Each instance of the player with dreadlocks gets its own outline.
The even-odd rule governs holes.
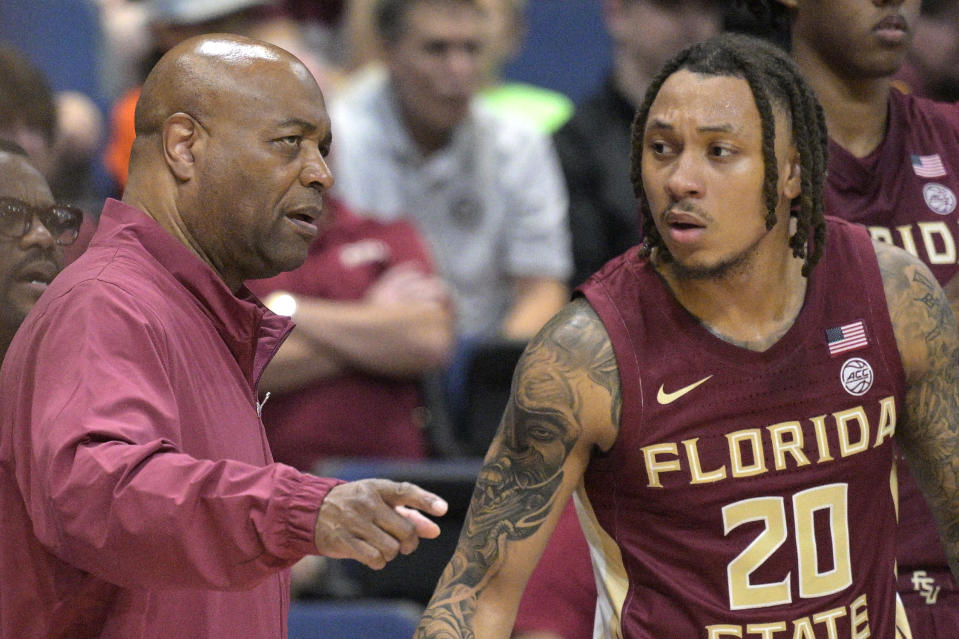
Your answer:
[[[874,2],[870,0],[790,1],[770,0],[744,0],[743,27],[790,45],[795,61],[823,103],[830,138],[828,179],[825,188],[826,212],[867,226],[873,238],[898,245],[922,259],[946,291],[955,313],[959,307],[959,260],[955,249],[959,243],[959,105],[940,103],[899,92],[892,79],[906,59],[921,1]],[[898,586],[915,636],[933,639],[952,639],[959,634],[959,586],[952,575],[940,545],[937,526],[905,463],[899,466]]]
[[[633,128],[631,176],[635,192],[641,204],[643,230],[646,237],[644,255],[655,245],[661,247],[663,259],[669,259],[668,249],[661,245],[661,239],[651,216],[642,186],[641,159],[634,154],[641,151],[650,107],[664,81],[677,70],[683,68],[706,75],[729,75],[743,77],[750,85],[762,123],[762,145],[765,174],[763,195],[767,210],[766,226],[769,231],[776,223],[778,173],[774,153],[775,124],[770,98],[781,104],[787,104],[801,162],[802,195],[797,213],[797,228],[789,243],[795,256],[808,258],[802,274],[806,275],[821,255],[825,229],[822,200],[814,195],[821,193],[826,164],[825,129],[822,110],[814,95],[784,61],[783,53],[774,47],[754,40],[738,42],[736,38],[728,38],[730,47],[711,56],[705,56],[695,48],[688,49],[665,66],[651,84],[644,102],[637,111]],[[811,233],[813,237],[814,253],[807,257],[807,241]]]
[[[857,638],[894,639],[901,616],[895,593],[895,501],[891,484],[894,440],[924,472],[921,486],[946,530],[959,531],[959,363],[959,339],[946,297],[922,263],[901,249],[873,242],[863,228],[821,214],[826,125],[812,93],[787,55],[744,36],[724,35],[694,46],[669,63],[650,88],[635,125],[632,175],[648,218],[648,243],[612,260],[578,290],[577,296],[532,340],[517,367],[510,400],[481,472],[461,537],[417,631],[416,638],[507,638],[520,595],[566,502],[573,494],[591,551],[597,584],[596,636],[632,639]],[[947,540],[953,557],[959,557],[959,532]]]

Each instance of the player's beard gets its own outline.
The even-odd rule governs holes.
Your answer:
[[[717,262],[706,264],[693,264],[685,263],[671,254],[669,266],[672,275],[678,280],[689,281],[700,280],[721,280],[728,277],[746,272],[751,268],[760,245],[772,230],[772,228],[766,228],[752,243],[737,253],[720,258]]]

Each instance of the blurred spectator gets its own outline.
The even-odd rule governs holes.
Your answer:
[[[912,93],[939,101],[959,102],[959,0],[923,0],[920,16],[916,22],[911,48],[904,66],[896,78],[903,81]]]
[[[347,10],[353,0],[325,0],[321,3],[314,0],[281,0],[266,11],[255,27],[259,33],[287,43],[292,42],[299,51],[297,55],[304,54],[322,66],[322,75],[340,82],[345,71],[352,68],[352,54],[346,20]],[[324,95],[330,98],[325,88]]]
[[[8,44],[0,44],[0,137],[13,141],[26,150],[31,160],[48,182],[56,169],[56,159],[54,151],[57,131],[57,110],[54,94],[43,71],[36,66],[21,52]]]
[[[141,83],[148,69],[147,61],[155,62],[153,42],[149,29],[149,22],[151,2],[144,0],[90,0],[99,9],[99,24],[102,41],[101,46],[103,52],[99,72],[102,89],[108,101],[113,102],[132,87],[137,86]]]
[[[312,244],[304,266],[273,278],[246,283],[273,311],[294,316],[296,326],[262,376],[259,388],[272,394],[262,405],[262,417],[274,459],[305,471],[313,471],[321,460],[332,457],[425,458],[431,451],[425,429],[427,414],[421,380],[425,372],[443,365],[453,344],[452,315],[444,283],[434,275],[429,252],[413,226],[407,221],[384,223],[355,216],[336,200],[326,197],[331,223]],[[320,557],[306,557],[292,568],[293,596],[317,595],[341,596],[337,567]]]
[[[250,282],[249,287],[275,312],[293,315],[297,326],[265,373],[259,387],[272,393],[262,415],[275,460],[310,471],[324,457],[424,458],[428,454],[420,376],[444,363],[453,342],[452,318],[444,283],[432,273],[432,264],[426,247],[411,224],[405,221],[383,223],[354,216],[345,207],[328,198],[333,222],[312,245],[304,266],[270,279]]]
[[[90,98],[76,91],[53,92],[44,72],[21,52],[9,44],[0,43],[0,136],[16,142],[27,151],[31,160],[44,176],[58,200],[81,204],[88,195],[91,164],[102,133],[102,116]]]
[[[483,83],[489,33],[481,0],[378,0],[374,20],[383,53],[385,72],[366,76],[334,97],[330,107],[335,139],[331,161],[336,180],[334,192],[350,206],[387,222],[409,215],[428,240],[442,276],[449,282],[453,293],[460,344],[451,369],[453,408],[461,395],[461,366],[467,361],[471,343],[492,338],[529,339],[565,302],[571,265],[566,214],[567,197],[555,154],[549,139],[522,120],[490,112],[476,96]]]
[[[573,101],[560,92],[523,82],[502,80],[503,67],[520,53],[526,36],[525,0],[479,0],[487,14],[488,44],[484,47],[483,84],[480,96],[489,109],[511,116],[522,117],[544,132],[552,133],[568,120],[574,109]],[[375,0],[350,0],[345,13],[346,30],[349,37],[352,67],[354,69],[377,67],[382,56],[374,25]]]
[[[14,47],[0,42],[0,137],[15,142],[26,151],[31,161],[47,181],[56,199],[91,211],[96,210],[100,203],[93,203],[90,181],[92,166],[102,129],[102,119],[98,109],[88,97],[77,92],[53,93],[44,72]],[[86,213],[78,241],[63,250],[68,264],[85,248],[95,225],[95,219]]]
[[[137,57],[139,72],[134,75],[135,84],[128,86],[111,107],[109,137],[102,161],[114,183],[116,192],[121,194],[126,181],[129,157],[134,135],[133,114],[140,90],[139,83],[147,72],[164,53],[183,40],[196,35],[213,32],[234,33],[268,41],[284,48],[300,58],[314,75],[323,89],[327,90],[325,67],[314,58],[299,38],[297,26],[284,18],[277,0],[143,0],[133,3],[137,8],[130,7],[130,0],[100,0],[104,10],[107,34],[117,34],[125,27],[136,28],[148,45],[134,44],[113,35],[113,48],[130,57]],[[124,66],[131,66],[129,60]]]
[[[474,97],[481,86],[487,34],[479,0],[382,0],[378,6],[378,27],[385,53],[386,75],[369,76],[345,90],[330,104],[336,138],[332,160],[337,182],[334,190],[357,210],[369,211],[371,216],[390,220],[410,214],[430,241],[442,272],[450,277],[457,299],[461,333],[475,335],[531,336],[553,312],[524,306],[539,294],[562,303],[566,290],[556,279],[569,267],[564,248],[568,236],[562,226],[565,198],[550,143],[527,126],[489,113]],[[371,169],[380,177],[373,188],[360,182]]]
[[[708,0],[604,0],[604,20],[613,43],[613,64],[603,89],[578,107],[572,118],[556,135],[555,140],[570,196],[569,214],[575,267],[572,283],[577,286],[607,261],[639,242],[639,211],[629,176],[630,130],[634,113],[641,101],[652,75],[672,56],[691,43],[708,38],[719,31],[721,19],[718,3]]]

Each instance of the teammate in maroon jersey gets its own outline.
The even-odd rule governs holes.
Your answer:
[[[922,261],[894,246],[872,242],[861,227],[822,216],[827,134],[821,108],[790,58],[777,48],[743,36],[725,35],[685,50],[654,79],[634,124],[632,179],[644,211],[645,244],[608,263],[530,344],[517,368],[512,396],[482,471],[458,546],[425,613],[416,637],[507,637],[520,594],[566,501],[574,492],[598,578],[597,636],[639,639],[733,638],[886,639],[911,636],[895,591],[895,439],[906,453],[940,521],[952,556],[959,557],[959,339],[946,297]]]
[[[780,40],[792,41],[793,57],[823,105],[830,138],[828,176],[825,192],[826,213],[866,225],[873,238],[899,246],[922,259],[945,290],[955,313],[959,307],[959,261],[956,250],[959,239],[959,105],[939,103],[899,92],[892,79],[905,60],[921,5],[919,0],[876,2],[869,0],[790,1],[764,0],[752,3],[753,17],[768,30],[779,24]],[[959,587],[951,574],[938,538],[936,524],[905,464],[900,469],[900,525],[898,531],[898,586],[916,637],[951,639],[959,634]]]

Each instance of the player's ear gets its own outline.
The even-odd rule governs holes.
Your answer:
[[[176,178],[181,181],[186,181],[192,178],[194,174],[197,145],[202,145],[200,139],[203,134],[202,128],[196,120],[186,113],[178,112],[168,117],[164,123],[162,131],[162,142],[165,161]]]
[[[783,194],[789,201],[799,196],[802,190],[802,181],[800,156],[798,151],[793,145],[789,152],[789,159],[786,165],[786,174],[783,187]]]

